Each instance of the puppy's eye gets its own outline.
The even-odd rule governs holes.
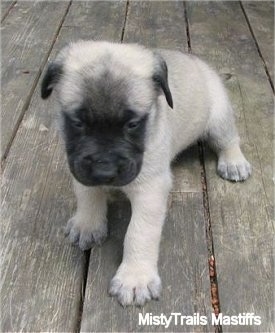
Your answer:
[[[84,124],[80,121],[76,120],[75,119],[72,123],[75,128],[79,129],[83,129],[84,128]]]
[[[136,121],[129,121],[127,124],[127,129],[130,131],[132,131],[138,128],[140,124],[140,121],[134,120]]]

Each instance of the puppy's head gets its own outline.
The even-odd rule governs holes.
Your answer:
[[[70,44],[61,51],[54,62],[49,65],[42,83],[41,94],[44,99],[50,96],[54,89],[61,110],[62,128],[65,141],[68,160],[71,172],[78,181],[87,186],[103,185],[122,186],[127,184],[134,180],[140,172],[147,139],[148,127],[152,125],[152,110],[156,108],[157,99],[160,94],[164,94],[168,104],[172,107],[172,99],[167,80],[167,69],[165,61],[158,55],[140,46],[116,44],[105,42],[96,42],[82,41],[77,43]]]

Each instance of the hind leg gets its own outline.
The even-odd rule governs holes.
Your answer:
[[[235,123],[233,112],[229,102],[226,101],[223,106],[216,106],[211,115],[208,128],[208,138],[210,144],[216,152],[218,156],[217,173],[223,178],[232,181],[244,181],[250,176],[252,171],[251,166],[244,156],[240,148],[239,139]]]

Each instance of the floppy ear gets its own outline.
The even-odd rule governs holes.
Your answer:
[[[159,89],[160,88],[161,88],[166,98],[168,104],[172,109],[173,107],[173,101],[171,93],[168,84],[168,72],[167,65],[165,61],[159,54],[155,54],[156,61],[155,70],[153,76],[153,80]]]
[[[62,65],[57,63],[53,63],[55,62],[49,64],[44,77],[42,81],[41,88],[41,97],[44,99],[48,98],[51,94],[54,87],[57,83],[62,73]]]

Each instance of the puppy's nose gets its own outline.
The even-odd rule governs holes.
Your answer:
[[[117,175],[117,170],[114,166],[110,165],[103,168],[99,167],[93,168],[92,175],[94,181],[100,184],[106,184],[111,182]]]
[[[91,175],[91,176],[96,183],[101,184],[106,184],[111,182],[117,175],[117,167],[114,161],[109,157],[100,157],[96,158],[93,156],[88,155],[90,156],[85,156],[83,160],[85,166],[90,169]]]

